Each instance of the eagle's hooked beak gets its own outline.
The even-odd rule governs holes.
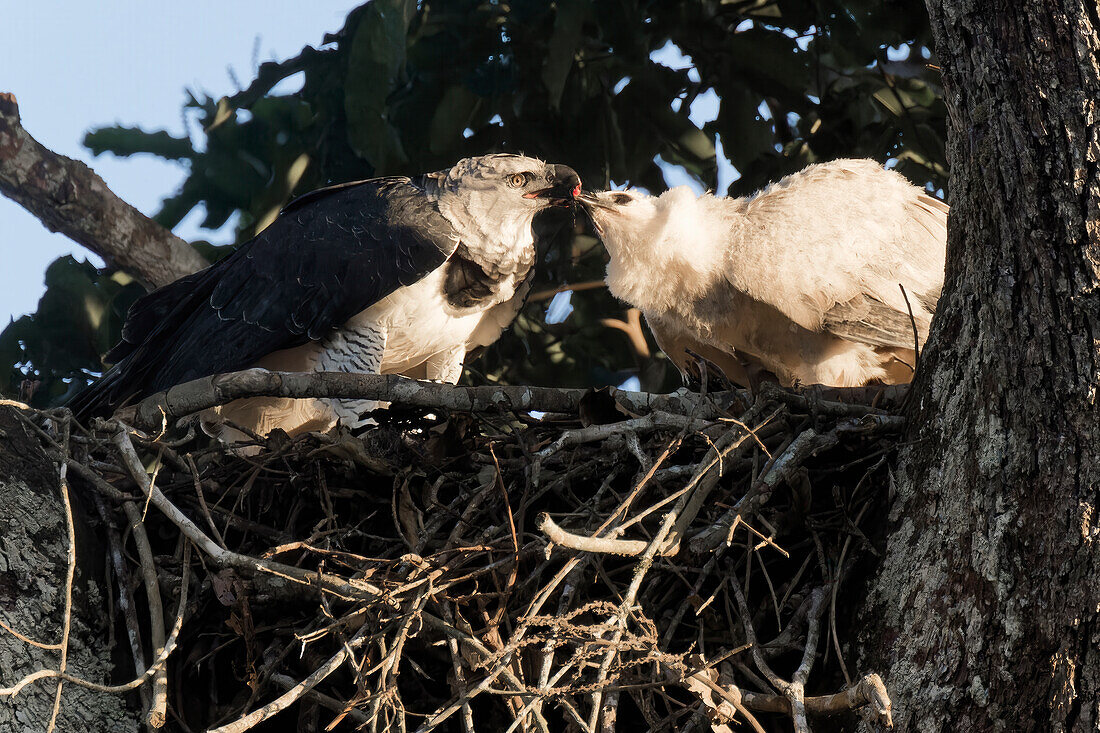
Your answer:
[[[575,197],[581,192],[581,181],[579,175],[570,167],[562,165],[551,165],[547,180],[552,184],[545,188],[523,194],[524,198],[535,198],[548,199],[550,204],[556,206],[573,206]]]

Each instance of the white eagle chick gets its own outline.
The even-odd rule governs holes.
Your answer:
[[[676,187],[657,197],[634,191],[611,191],[580,197],[610,255],[606,281],[613,294],[642,310],[661,348],[686,375],[696,363],[688,349],[716,363],[731,379],[745,383],[745,365],[762,366],[787,386],[797,383],[842,386],[910,382],[915,361],[915,339],[922,346],[943,284],[948,206],[872,160],[842,160],[810,166],[746,198],[697,197],[688,187]]]

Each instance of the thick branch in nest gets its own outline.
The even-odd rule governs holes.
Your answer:
[[[806,712],[823,716],[836,715],[855,710],[870,704],[874,713],[887,729],[892,727],[892,704],[882,679],[878,674],[872,673],[865,676],[846,689],[832,695],[809,697],[804,698]],[[789,699],[784,696],[741,691],[742,701],[747,708],[755,711],[790,714],[792,709]]]
[[[575,413],[589,390],[526,386],[493,386],[471,387],[419,381],[395,375],[376,375],[360,373],[317,372],[297,373],[251,369],[194,380],[148,397],[136,406],[133,422],[139,429],[157,429],[179,418],[241,398],[262,396],[300,398],[352,398],[377,400],[415,406],[473,412],[528,411]],[[609,388],[610,394],[619,406],[631,413],[644,414],[657,411],[706,419],[722,415],[721,406],[727,404],[740,393],[717,393],[705,396],[684,392],[661,395],[631,392]]]
[[[50,231],[61,232],[108,262],[131,271],[157,286],[164,285],[209,265],[202,256],[187,243],[116,196],[98,175],[83,163],[55,153],[41,145],[21,126],[18,108],[14,95],[0,92],[0,192],[18,203],[37,217]]]

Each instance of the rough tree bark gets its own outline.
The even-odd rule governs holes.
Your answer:
[[[5,509],[0,514],[0,619],[12,629],[43,644],[57,644],[62,636],[69,539],[56,466],[42,451],[39,442],[11,407],[0,406],[0,505]],[[77,540],[78,561],[74,586],[72,621],[65,671],[89,681],[108,684],[112,667],[107,640],[108,610],[99,578],[104,576],[85,530]],[[69,683],[63,685],[57,731],[100,730],[120,733],[138,730],[137,711],[128,708],[122,695],[103,694]],[[15,696],[0,698],[0,731],[15,733],[46,731],[54,705],[57,680],[51,679],[31,683]],[[0,628],[0,687],[11,686],[28,674],[44,669],[58,669],[60,651],[38,648]]]
[[[57,154],[42,146],[22,128],[15,98],[10,94],[0,93],[0,192],[14,200],[40,219],[49,230],[63,233],[102,257],[106,262],[128,269],[158,287],[205,267],[208,263],[194,248],[116,196],[92,170],[82,163]]]
[[[1096,514],[1100,478],[1100,425],[1097,411],[1100,261],[1100,39],[1100,20],[1094,0],[1037,0],[992,4],[969,0],[928,0],[950,113],[951,213],[946,290],[914,390],[909,441],[900,453],[888,546],[864,614],[868,627],[862,641],[863,666],[884,673],[900,730],[1095,730],[1100,723],[1100,515]]]

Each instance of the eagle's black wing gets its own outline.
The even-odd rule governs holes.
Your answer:
[[[400,287],[414,283],[447,261],[458,245],[458,235],[424,192],[432,180],[396,178],[372,179],[313,191],[291,202],[269,227],[213,266],[176,281],[139,299],[130,309],[120,342],[107,356],[115,365],[96,383],[75,397],[70,406],[80,416],[106,413],[128,402],[190,379],[245,368],[267,353],[313,341]]]

